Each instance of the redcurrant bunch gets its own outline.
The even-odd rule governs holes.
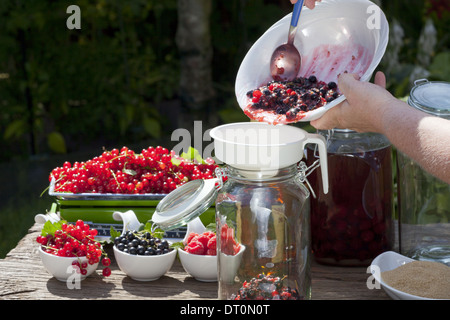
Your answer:
[[[62,257],[71,257],[75,258],[84,257],[88,259],[87,263],[82,263],[78,260],[74,260],[72,265],[77,267],[82,274],[86,274],[86,269],[88,264],[91,265],[98,263],[102,258],[102,264],[106,267],[103,270],[103,275],[108,276],[112,273],[108,266],[112,263],[103,250],[100,243],[94,239],[97,234],[97,229],[91,229],[89,225],[84,223],[82,220],[77,220],[75,224],[68,224],[64,222],[57,225],[61,227],[51,232],[45,231],[45,225],[42,234],[37,237],[36,240],[41,245],[43,250],[47,253]]]
[[[217,166],[210,157],[201,163],[179,157],[174,152],[160,146],[143,149],[139,155],[127,147],[105,151],[101,155],[84,162],[65,162],[62,167],[57,167],[52,170],[49,176],[49,180],[56,179],[55,192],[84,193],[109,193],[132,194],[157,193],[166,194],[188,181],[198,179],[209,179],[215,177],[215,170]]]

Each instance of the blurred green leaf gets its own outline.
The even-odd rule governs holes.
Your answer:
[[[27,132],[27,124],[25,119],[18,119],[8,124],[4,132],[3,137],[5,140],[9,140],[14,138],[18,138],[22,135]]]
[[[440,80],[450,82],[450,52],[448,51],[446,52],[442,52],[437,54],[434,58],[430,66],[429,71],[431,72],[431,76]]]
[[[156,119],[146,116],[145,115],[142,121],[143,121],[143,125],[146,132],[152,137],[156,138],[160,138],[161,136],[161,128],[160,124]]]
[[[47,135],[47,142],[50,149],[54,152],[59,154],[63,154],[67,153],[67,150],[65,140],[61,133],[57,132],[52,132]]]

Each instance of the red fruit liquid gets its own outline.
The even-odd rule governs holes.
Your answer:
[[[369,265],[373,258],[385,251],[390,250],[393,238],[393,218],[391,146],[378,150],[347,154],[328,154],[329,193],[323,195],[320,170],[314,170],[308,178],[317,198],[311,197],[311,224],[312,248],[316,262],[335,265],[361,266]],[[308,163],[311,164],[314,160],[314,150],[308,149]]]

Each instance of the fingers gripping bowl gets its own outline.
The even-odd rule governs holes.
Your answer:
[[[367,0],[324,0],[316,5],[315,9],[311,10],[304,8],[296,37],[294,42],[302,57],[302,65],[298,76],[307,79],[311,76],[315,77],[319,83],[327,84],[331,82],[337,83],[338,75],[346,72],[359,74],[361,81],[369,81],[384,54],[387,45],[389,28],[385,15],[379,7]],[[275,48],[286,41],[284,31],[288,29],[291,13],[277,22],[258,39],[247,53],[238,71],[235,86],[235,92],[240,107],[249,117],[259,121],[274,123],[285,123],[314,120],[319,118],[328,110],[345,100],[345,96],[341,95],[330,102],[324,100],[314,110],[299,111],[296,117],[290,120],[283,114],[276,113],[276,110],[265,110],[254,113],[250,112],[251,102],[247,93],[272,81],[269,68],[271,54]]]

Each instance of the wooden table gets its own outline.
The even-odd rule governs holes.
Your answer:
[[[158,280],[150,282],[138,282],[125,275],[118,267],[111,248],[105,248],[112,261],[111,267],[112,271],[111,276],[106,278],[101,275],[101,267],[92,275],[81,282],[81,289],[69,289],[65,282],[60,282],[47,273],[43,266],[38,253],[35,240],[43,225],[35,224],[30,229],[28,233],[5,258],[0,260],[0,299],[5,300],[68,300],[75,299],[102,300],[106,299],[115,300],[138,300],[143,299],[174,300],[206,300],[217,299],[217,283],[204,283],[196,280],[185,273],[178,259],[168,273]],[[383,300],[390,299],[382,289],[368,289],[366,284],[370,275],[365,267],[337,267],[320,265],[312,262],[312,300]]]

